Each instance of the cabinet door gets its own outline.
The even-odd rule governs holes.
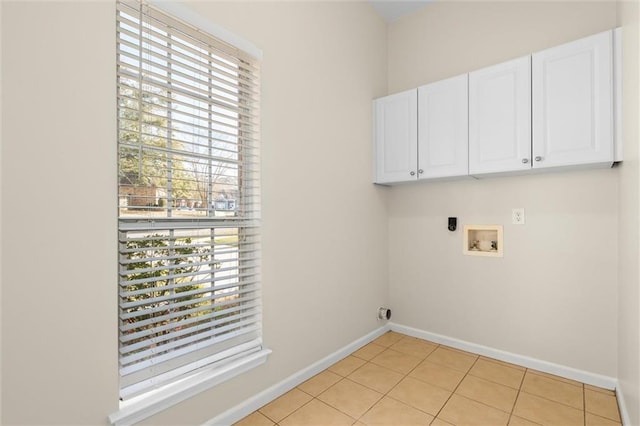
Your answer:
[[[476,71],[469,74],[469,174],[473,175],[530,169],[531,149],[531,88],[530,55]]]
[[[533,147],[534,167],[538,168],[595,163],[613,163],[613,125],[612,32],[608,31],[534,54],[532,66],[533,78]]]
[[[468,172],[468,75],[466,74],[423,86],[418,89],[418,179],[424,179],[455,176],[466,176]]]
[[[407,91],[374,100],[375,142],[375,183],[388,183],[417,180],[417,89]]]

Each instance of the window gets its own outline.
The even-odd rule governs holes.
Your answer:
[[[262,350],[259,283],[260,245],[259,161],[258,138],[259,66],[252,56],[145,3],[121,1],[117,5],[117,38],[119,245],[119,331],[120,397],[125,400],[209,368],[225,365]]]

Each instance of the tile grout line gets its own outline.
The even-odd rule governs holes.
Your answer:
[[[316,398],[311,395],[299,389],[298,390],[312,397],[311,398],[311,399],[281,419],[277,422],[275,421],[264,413],[261,414],[265,415],[268,418],[276,424],[274,425],[278,425],[287,418],[289,417],[299,410],[312,402],[312,401]],[[296,388],[293,389],[297,389],[297,386]]]
[[[521,391],[527,372],[530,369],[526,368],[525,368],[524,372],[520,381],[520,384],[517,391],[517,394],[515,399],[510,413],[508,422],[510,423],[514,415],[515,407],[517,403],[520,396]]]
[[[385,398],[390,391],[390,390],[385,393],[381,395],[383,396],[379,399],[370,407],[359,417],[356,419],[356,423],[361,421],[359,420],[361,419],[375,407],[381,400]],[[373,363],[372,364],[377,366],[377,364]],[[364,386],[370,389],[372,389],[367,386]],[[370,363],[370,361],[366,362],[369,363]]]
[[[434,418],[434,422],[436,420],[453,395],[454,395],[456,391],[472,369],[480,358],[479,354],[478,356],[477,354],[476,358],[473,363],[469,368],[460,381],[453,390]]]
[[[424,411],[419,408],[410,406],[404,402],[397,399],[389,395],[404,379],[408,378],[410,374],[424,362],[428,360],[429,356],[433,354],[439,347],[445,350],[451,349],[449,347],[439,344],[435,344],[435,347],[414,367],[405,374],[404,375],[401,380],[384,394],[383,393],[383,398],[387,397],[416,409],[426,414],[431,416],[432,414]],[[460,381],[452,391],[430,383],[424,382],[430,385],[444,390],[451,393],[447,399],[443,404],[435,415],[432,423],[436,420],[438,416],[441,412],[444,407],[448,402],[464,380],[468,375],[474,376],[469,373],[481,358],[478,354],[472,354],[475,358],[473,363],[466,371]],[[403,353],[392,348],[392,346],[403,340],[404,338],[393,343],[391,346],[385,347],[385,350],[392,350]],[[372,361],[376,357],[374,356],[369,360],[365,360],[365,361],[379,367],[386,368],[386,367],[379,365]],[[470,400],[488,407],[491,408],[496,408],[489,405],[476,400],[470,399]],[[373,407],[372,405],[363,415],[359,417],[356,421],[358,421],[368,413]],[[447,366],[437,363],[432,363],[440,367],[445,367]],[[423,382],[422,380],[416,379],[421,382]],[[377,404],[382,398],[376,402]]]
[[[522,391],[523,393],[537,397],[545,400],[562,406],[566,408],[569,408],[580,411],[585,411],[586,413],[586,409],[581,409],[569,404],[553,399],[550,398],[545,395],[540,395],[535,393],[524,391]]]
[[[583,404],[583,416],[584,426],[586,426],[586,413],[587,415],[586,406],[586,392],[584,384],[582,384],[582,388]]]
[[[618,425],[623,425],[622,421],[622,417],[620,411],[620,407],[617,400],[615,389],[613,395],[607,393],[592,389],[586,389],[585,386],[584,394],[585,402],[584,404],[585,418],[587,413],[594,416],[616,423]],[[618,419],[614,419],[607,414],[601,412],[587,411],[586,402],[586,398],[587,390],[591,392],[613,397],[615,401],[616,411]]]
[[[355,423],[353,424],[360,422],[360,418],[361,419],[365,416],[381,401],[386,397],[387,397],[392,390],[396,388],[400,382],[408,376],[410,372],[414,370],[418,367],[417,366],[415,367],[409,371],[409,373],[405,374],[403,378],[386,392],[387,393],[382,394],[382,397],[378,400],[365,411],[361,416],[357,418]],[[367,360],[367,362],[359,368],[365,367],[363,366],[369,363],[370,363],[378,367],[386,368],[373,362],[370,361],[372,360]],[[405,339],[406,335],[400,339],[392,344],[388,347],[385,349],[391,349],[391,347],[400,341]],[[389,396],[390,399],[397,400],[394,398]],[[418,364],[419,366],[426,357]],[[364,386],[370,389],[368,386]],[[375,358],[375,356],[372,358],[371,359]],[[375,389],[372,389],[373,390],[375,391]]]
[[[353,424],[357,423],[366,413],[382,399],[386,395],[382,395],[382,397],[375,401],[373,405],[368,409],[363,414],[356,418],[353,417],[349,414],[343,411],[339,408],[333,405],[318,399],[318,401],[323,403],[340,412],[355,420]],[[317,396],[319,396],[325,392],[332,387],[345,380],[348,380],[353,383],[374,391],[378,392],[373,389],[369,388],[369,387],[348,379],[345,375],[341,380],[330,386],[326,390],[322,392]]]
[[[380,399],[360,416],[356,421],[360,421],[368,412],[372,410],[374,406],[378,403],[385,397],[392,399],[424,413],[430,416],[432,415],[420,409],[407,404],[405,402],[397,400],[397,399],[389,395],[404,379],[408,378],[411,373],[419,366],[434,352],[443,345],[432,342],[428,342],[435,344],[435,347],[423,358],[420,361],[416,366],[403,375],[402,379],[385,393]],[[392,346],[403,340],[404,340],[408,337],[404,335],[404,337],[395,342],[387,348],[406,355],[413,356],[408,354],[392,349]],[[370,361],[367,362],[382,368],[386,368]]]
[[[472,354],[475,358],[473,364],[469,367],[453,390],[450,390],[434,384],[417,379],[419,381],[449,392],[450,392],[450,395],[440,408],[436,414],[433,421],[436,420],[444,407],[455,393],[461,384],[467,376],[476,377],[470,372],[476,364],[482,357],[477,354]],[[402,379],[409,377],[410,373],[416,369],[420,365],[426,361],[428,361],[429,356],[435,352],[439,348],[446,350],[452,349],[448,346],[436,344],[435,348],[424,358],[421,361],[418,365],[410,370]],[[389,390],[384,396],[388,397],[403,404],[407,405],[431,416],[432,414],[422,410],[422,409],[409,405],[389,395],[390,392],[398,386],[400,382],[399,382]],[[460,395],[459,396],[492,409],[495,409],[506,414],[511,414],[502,410],[480,401]],[[442,364],[430,362],[438,367],[451,368]],[[373,364],[380,367],[387,368],[370,361]],[[386,349],[393,349],[390,346]],[[492,381],[488,380],[488,382],[493,383]],[[461,370],[453,370],[461,372]],[[487,380],[485,379],[479,378],[482,380]],[[496,382],[495,382],[495,384],[501,384]],[[457,350],[453,351],[457,353]],[[465,352],[464,350],[459,352]]]
[[[375,403],[367,410],[363,414],[356,418],[352,417],[351,415],[332,405],[326,402],[319,400],[319,401],[324,403],[328,405],[334,409],[348,416],[349,417],[354,419],[354,423],[351,424],[354,425],[374,406],[385,396],[383,394],[382,397],[375,401]],[[319,396],[326,392],[329,389],[341,382],[347,380],[351,382],[364,387],[370,390],[377,392],[376,390],[364,385],[354,381],[348,378],[348,376],[342,376],[342,379],[330,386],[318,395]],[[371,363],[371,364],[376,365],[370,362],[370,360],[366,360],[359,358],[366,362],[363,365],[357,368],[348,374],[351,374],[357,370]]]
[[[425,362],[437,349],[442,347],[442,345],[440,344],[436,344],[435,348],[431,351],[429,353],[411,372],[407,374],[407,377],[413,371],[418,368],[418,366]],[[440,412],[447,403],[453,394],[453,390],[447,399],[440,408],[437,413],[433,416],[433,420],[430,423],[430,425],[434,423],[438,418],[438,416]],[[440,389],[443,389],[448,391],[448,389],[441,388],[440,386],[434,385],[430,383],[424,382],[423,381],[416,378],[416,380],[420,380],[418,381],[429,384]],[[440,365],[430,361],[429,362],[436,365]],[[462,379],[459,381],[462,382]]]
[[[395,385],[385,393],[384,393],[382,397],[359,417],[355,422],[359,422],[366,414],[372,410],[374,406],[378,404],[383,398],[387,397],[406,405],[410,406],[401,401],[399,401],[395,398],[389,396],[389,393],[398,386],[401,381],[410,376],[408,375],[413,371],[428,358],[429,355],[434,352],[437,348],[442,345],[436,344],[436,347],[425,356],[419,363],[403,376],[401,380]],[[408,336],[404,336],[403,338],[394,343],[395,344],[404,339]],[[385,368],[374,363],[371,364],[384,368]],[[391,346],[386,349],[391,349],[392,344]],[[424,411],[418,409],[419,411],[424,412]],[[429,413],[425,413],[429,415]]]
[[[386,396],[393,399],[397,401],[398,400],[392,397],[387,395],[401,383],[403,379],[409,378],[409,375],[415,370],[424,362],[428,359],[429,356],[435,352],[438,348],[443,345],[437,344],[415,367],[413,367],[410,371],[406,373],[402,380],[391,389],[388,392]],[[416,407],[412,407],[430,416],[432,415]],[[431,424],[436,420],[437,415],[435,415],[430,423]],[[423,383],[421,380],[415,379],[419,381]],[[404,403],[405,402],[399,401],[400,402]]]

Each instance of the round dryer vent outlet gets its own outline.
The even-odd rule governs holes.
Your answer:
[[[378,320],[382,320],[384,319],[389,320],[391,317],[391,311],[389,308],[381,307],[378,310]]]

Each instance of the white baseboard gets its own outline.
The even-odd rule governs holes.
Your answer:
[[[612,390],[618,389],[616,393],[621,414],[622,425],[630,425],[629,417],[617,379],[529,357],[500,350],[395,323],[390,322],[383,326],[347,345],[335,352],[294,374],[215,417],[203,425],[210,426],[226,426],[238,421],[342,359],[366,344],[390,330],[407,335],[495,359],[544,372],[599,387]]]
[[[334,364],[383,334],[389,330],[389,326],[387,324],[360,338],[305,368],[297,372],[278,383],[253,396],[204,423],[207,426],[223,426],[230,425],[240,420],[258,409]]]
[[[394,323],[389,323],[390,330],[452,347],[458,349],[536,370],[599,387],[611,390],[616,389],[617,384],[617,380],[614,378],[585,371],[521,355],[508,352],[461,340],[425,331]]]
[[[390,330],[407,335],[445,345],[469,352],[489,357],[495,359],[570,379],[579,381],[583,383],[611,390],[616,390],[616,395],[623,425],[631,425],[630,419],[618,380],[614,378],[544,361],[500,350],[421,330],[391,322],[388,325]]]
[[[621,420],[623,426],[632,426],[631,420],[626,406],[625,400],[623,397],[623,391],[622,387],[618,384],[616,388],[616,396],[620,412]]]

